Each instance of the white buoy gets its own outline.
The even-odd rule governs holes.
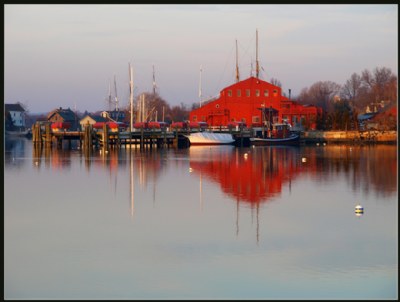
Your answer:
[[[248,154],[246,153],[244,153],[244,158],[247,158],[248,156]]]
[[[319,143],[316,143],[317,146],[319,146]]]
[[[190,173],[194,170],[190,167],[189,170]]]
[[[304,157],[302,159],[303,164],[304,163],[308,160]]]
[[[358,205],[355,206],[355,210],[356,216],[358,213],[358,217],[361,213],[361,216],[364,212],[364,210],[362,206],[358,204]]]
[[[327,144],[324,142],[323,145],[324,146]]]
[[[39,164],[37,160],[35,163],[36,166]]]

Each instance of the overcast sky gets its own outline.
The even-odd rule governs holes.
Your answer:
[[[332,81],[342,85],[354,72],[359,73],[366,68],[372,71],[375,67],[388,67],[398,76],[398,5],[149,5],[37,5],[4,5],[4,103],[23,102],[31,113],[48,112],[58,107],[92,111],[108,109],[107,100],[110,81],[114,97],[114,74],[116,78],[118,99],[121,107],[129,104],[129,82],[128,63],[132,64],[135,98],[139,93],[152,91],[154,64],[157,92],[171,105],[184,104],[190,106],[199,99],[200,65],[203,98],[218,95],[219,91],[235,82],[235,40],[238,40],[238,56],[241,81],[248,78],[255,66],[256,54],[256,30],[258,30],[258,58],[262,71],[259,78],[269,81],[273,78],[280,80],[284,93],[291,89],[293,96],[298,95],[302,88],[309,87],[317,81]]]

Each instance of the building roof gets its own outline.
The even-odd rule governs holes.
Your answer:
[[[85,116],[84,118],[82,118],[83,120],[86,117],[88,117],[92,118],[95,122],[107,122],[108,120],[108,119],[102,116],[93,114],[89,114]]]
[[[5,109],[6,113],[8,111],[16,111],[25,112],[25,109],[20,105],[22,104],[17,103],[15,104],[5,104]]]
[[[75,114],[70,108],[66,109],[64,109],[60,107],[60,108],[54,110],[48,114],[47,118],[49,119],[56,114],[58,114],[66,121],[76,120],[75,119]]]

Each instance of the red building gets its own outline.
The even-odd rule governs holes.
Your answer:
[[[309,130],[316,129],[316,122],[319,115],[322,115],[322,109],[318,107],[310,105],[302,105],[295,101],[293,101],[282,95],[281,87],[272,84],[255,77],[251,77],[225,88],[221,91],[218,98],[205,103],[200,107],[190,112],[189,119],[194,122],[199,121],[207,122],[211,126],[226,126],[232,122],[243,122],[249,127],[257,127],[262,125],[266,119],[274,123],[280,123],[285,121],[296,127],[303,126],[304,129]]]

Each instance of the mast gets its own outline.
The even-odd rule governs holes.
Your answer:
[[[131,66],[129,62],[129,68],[130,86],[130,130],[132,133],[133,125],[133,71]]]
[[[238,50],[237,39],[236,42],[236,82],[239,82],[239,74],[238,59]]]
[[[112,99],[111,92],[111,81],[109,84],[109,91],[108,102],[108,106],[110,112],[111,110]]]
[[[200,73],[199,88],[199,95],[200,103],[200,107],[202,107],[202,67],[200,64]]]
[[[155,74],[154,63],[153,66],[153,96],[155,96],[156,92],[156,87]]]
[[[258,54],[258,30],[256,30],[256,78],[259,78],[259,69]]]
[[[116,77],[114,74],[114,80],[115,96],[115,102],[116,106],[115,110],[118,111],[119,107],[118,109],[118,105],[117,90],[116,81]]]

